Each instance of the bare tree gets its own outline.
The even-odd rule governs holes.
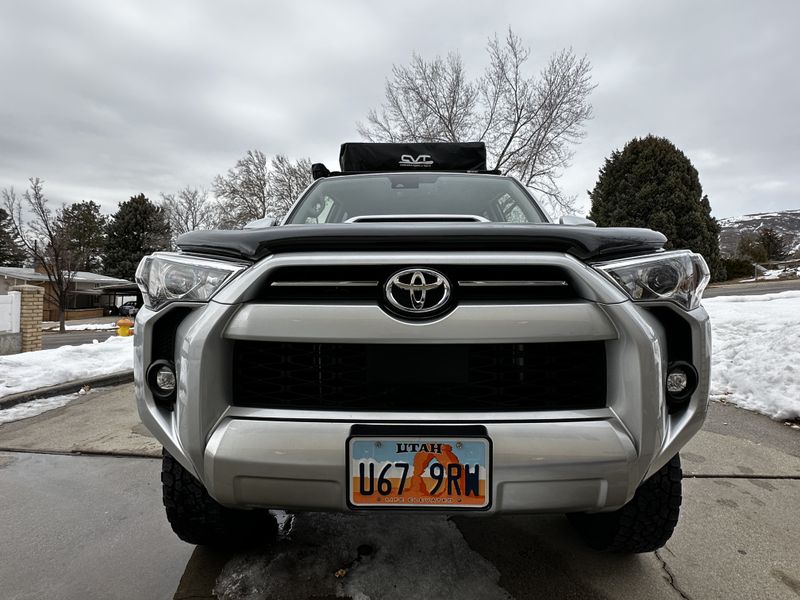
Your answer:
[[[3,201],[14,232],[36,264],[41,266],[49,279],[50,285],[46,290],[46,296],[59,307],[60,332],[65,332],[65,314],[68,307],[69,294],[73,286],[74,277],[80,266],[86,262],[86,252],[77,249],[71,242],[70,232],[65,228],[62,218],[62,211],[53,211],[49,206],[43,190],[43,181],[38,178],[30,178],[30,189],[23,194],[21,199],[17,197],[13,187],[2,190]],[[27,222],[22,221],[23,203],[32,216]]]
[[[213,180],[213,192],[220,201],[218,220],[221,227],[226,228],[232,228],[241,227],[249,221],[264,218],[267,214],[269,204],[268,187],[268,174],[267,159],[263,152],[248,150],[246,155],[237,161],[236,166],[228,171],[225,176],[219,175]]]
[[[194,188],[187,186],[175,193],[167,194],[161,193],[162,199],[161,205],[165,212],[169,223],[171,232],[174,238],[182,234],[199,229],[210,229],[215,226],[216,212],[213,201],[209,198],[208,191],[203,188]]]
[[[460,54],[454,53],[428,61],[414,53],[408,66],[395,66],[385,85],[385,100],[380,107],[369,111],[366,122],[357,124],[358,131],[367,140],[378,142],[436,142],[485,141],[492,169],[501,169],[517,177],[537,195],[551,210],[574,211],[576,199],[565,196],[556,183],[564,168],[568,166],[573,155],[572,147],[585,136],[585,122],[593,116],[589,97],[595,86],[591,82],[591,65],[586,57],[577,57],[570,48],[554,54],[539,74],[530,74],[527,69],[530,51],[510,28],[504,41],[495,36],[488,43],[489,64],[480,78],[472,81],[467,77]]]
[[[271,201],[270,215],[277,219],[283,217],[303,191],[312,182],[311,169],[311,161],[306,157],[293,162],[284,155],[278,154],[271,161],[271,167],[268,177],[268,190]]]
[[[218,226],[225,228],[234,228],[241,227],[250,221],[268,217],[279,218],[283,216],[296,198],[311,181],[311,161],[306,158],[293,162],[283,155],[277,154],[268,164],[266,156],[260,151],[251,150],[230,169],[225,176],[219,175],[213,181],[213,191],[219,202],[218,211]]]

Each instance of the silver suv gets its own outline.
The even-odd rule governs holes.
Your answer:
[[[710,346],[709,318],[699,303],[709,274],[703,258],[689,251],[664,251],[665,237],[648,229],[598,228],[576,216],[551,224],[527,190],[515,179],[486,170],[482,144],[344,144],[341,173],[315,164],[315,181],[302,195],[279,226],[188,233],[178,240],[178,253],[157,253],[143,258],[136,276],[147,303],[138,314],[135,343],[136,395],[142,421],[164,446],[162,481],[167,516],[179,538],[197,544],[231,544],[262,539],[276,528],[268,509],[296,511],[434,511],[480,515],[565,512],[593,548],[621,552],[649,552],[665,544],[677,523],[681,498],[680,448],[701,428],[707,408]]]

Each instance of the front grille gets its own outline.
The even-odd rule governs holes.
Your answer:
[[[579,297],[568,272],[560,267],[536,265],[404,265],[341,265],[280,267],[271,272],[268,279],[256,295],[256,300],[266,302],[297,302],[323,304],[335,302],[349,302],[379,304],[383,303],[383,290],[387,280],[396,272],[412,267],[420,266],[441,272],[451,283],[454,303],[486,302],[495,303],[553,301],[568,301]]]
[[[601,408],[606,405],[606,360],[604,342],[517,344],[352,344],[236,341],[234,352],[233,377],[234,404],[239,406],[307,410],[398,411],[524,411]]]

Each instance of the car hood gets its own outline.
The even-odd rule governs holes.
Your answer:
[[[376,251],[552,251],[567,253],[583,261],[597,261],[649,253],[662,249],[666,239],[661,233],[649,229],[633,228],[596,228],[551,224],[465,223],[351,223],[347,224],[328,224],[288,225],[254,230],[209,230],[189,232],[178,237],[177,244],[182,252],[223,257],[254,262],[274,254],[323,251],[328,252],[365,250]]]

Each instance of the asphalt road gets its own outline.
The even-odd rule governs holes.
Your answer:
[[[790,280],[779,280],[761,281],[746,283],[734,283],[716,284],[708,287],[704,293],[704,297],[709,298],[720,296],[743,295],[755,295],[780,292],[792,290],[800,290],[800,279],[792,279]]]
[[[61,333],[53,332],[44,332],[42,336],[42,349],[49,349],[68,345],[73,346],[92,343],[96,339],[101,342],[116,334],[112,331],[95,330],[97,331],[77,331]]]
[[[158,446],[145,432],[133,411],[130,385],[93,392],[69,405],[36,417],[0,427],[0,596],[12,600],[40,598],[212,598],[215,586],[232,598],[298,598],[355,597],[351,589],[377,587],[371,598],[451,598],[457,589],[459,598],[573,598],[600,599],[743,598],[796,599],[800,593],[800,432],[761,416],[714,402],[705,428],[682,453],[685,476],[681,523],[667,547],[656,553],[627,557],[601,555],[586,549],[561,515],[447,519],[439,516],[298,514],[288,520],[278,541],[244,554],[214,552],[180,543],[169,530],[160,501]]]

